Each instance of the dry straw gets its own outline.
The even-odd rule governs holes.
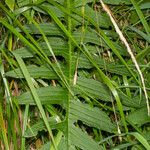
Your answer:
[[[146,100],[147,108],[148,112],[148,116],[150,116],[150,109],[148,97],[145,84],[144,78],[139,66],[133,53],[132,52],[132,51],[128,43],[123,34],[119,28],[117,24],[111,11],[106,4],[103,4],[105,3],[101,0],[100,1],[100,2],[104,10],[106,11],[110,18],[112,23],[113,23],[114,26],[116,31],[117,32],[119,36],[121,41],[123,42],[126,47],[129,54],[138,72],[141,80],[142,85]]]

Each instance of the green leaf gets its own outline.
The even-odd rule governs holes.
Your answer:
[[[68,50],[66,41],[59,37],[49,37],[48,40],[51,45],[52,48],[56,56],[58,55],[61,56],[65,57],[67,60],[68,54],[67,52]],[[15,53],[20,55],[23,59],[24,58],[32,57],[37,53],[30,48],[28,47],[23,47],[18,49],[17,49],[14,51]],[[40,47],[47,56],[51,56],[51,54],[48,49],[46,43],[47,42],[39,42],[39,45]]]
[[[56,73],[54,72],[52,68],[44,66],[38,67],[34,65],[29,65],[31,66],[27,66],[27,70],[29,71],[31,77],[35,78],[39,78],[54,79],[58,79],[58,77]],[[24,78],[24,77],[23,73],[22,73],[20,68],[16,68],[18,69],[15,69],[6,73],[5,75],[10,77],[17,78]]]
[[[139,7],[141,8],[139,9],[149,9],[150,8],[150,4],[149,0],[145,0],[141,2]]]
[[[27,66],[27,68],[32,78],[37,78],[54,79],[59,79],[59,78],[55,72],[52,68],[45,65],[38,67],[34,65],[29,65],[31,66]],[[104,69],[108,72],[121,75],[131,76],[128,70],[118,63],[112,63],[106,62],[102,59],[97,56],[96,58],[95,56],[95,60],[97,60],[97,64],[101,67],[100,68]],[[90,69],[95,67],[90,63],[90,62],[85,56],[81,55],[80,57],[79,55],[79,63],[77,67],[77,68],[82,69]],[[6,71],[5,75],[10,77],[17,78],[24,78],[24,77],[20,69],[18,68],[15,69],[7,72]],[[19,50],[16,52],[15,50],[15,53],[20,54],[26,58],[28,57],[32,57],[34,55],[26,50],[28,49],[23,49],[25,48]],[[66,76],[67,72],[64,68],[67,66],[65,65],[61,65],[61,69],[64,70],[64,73]],[[77,58],[76,59],[76,55],[74,55],[73,59],[73,64],[77,63],[75,62]],[[57,65],[53,65],[58,71],[59,72],[58,68],[54,66],[56,66]],[[57,53],[61,53],[60,51]],[[64,54],[65,56],[66,58],[66,54]],[[72,64],[72,68],[73,70],[73,66]],[[59,57],[59,54],[58,55]]]
[[[79,149],[88,150],[103,150],[103,147],[98,145],[98,143],[97,143],[89,136],[88,135],[88,134],[84,132],[79,128],[76,127],[72,125],[69,127],[71,128],[70,135],[71,144],[76,146],[77,147],[81,148]]]
[[[7,5],[11,10],[12,12],[14,10],[15,2],[15,0],[5,0],[5,2]]]
[[[148,116],[147,115],[147,111],[146,107],[142,107],[144,108],[141,108],[132,112],[131,111],[127,117],[127,121],[128,120],[135,125],[141,126],[146,123],[149,123],[150,121],[150,117]]]
[[[92,9],[92,8],[87,5],[85,5],[84,8],[84,15],[88,15],[89,17],[93,19],[94,22],[99,24],[100,27],[109,28],[111,25],[112,27],[112,24],[109,18],[106,13],[98,13]],[[83,16],[72,15],[73,19],[75,19],[82,23],[83,17]],[[75,9],[76,13],[81,13],[83,8],[81,7]],[[86,25],[87,24],[92,24],[88,21],[90,20],[85,20]],[[81,0],[77,5],[83,2]],[[74,7],[73,8],[74,10]]]
[[[132,3],[140,19],[140,21],[141,21],[148,36],[150,36],[150,26],[149,26],[147,21],[146,21],[145,17],[138,4],[135,0],[131,0]]]
[[[55,14],[55,16],[56,14],[58,18],[61,18],[65,16],[65,15],[61,10],[56,7],[52,5],[50,5],[47,3],[45,4],[43,4],[43,6],[47,6],[47,8],[52,10]]]
[[[104,101],[110,101],[110,92],[108,88],[103,84],[102,83],[92,79],[82,78],[83,77],[78,77],[76,87],[75,85],[78,94],[85,95],[89,95],[91,97],[97,98]]]
[[[46,127],[51,137],[53,145],[55,149],[56,150],[57,150],[57,149],[54,139],[51,129],[48,123],[48,121],[46,117],[46,115],[40,100],[39,97],[39,96],[36,91],[32,81],[29,73],[25,65],[25,64],[21,58],[18,54],[14,54],[15,58],[16,58],[19,65],[23,74],[24,74],[24,76],[27,82],[33,97],[33,99],[34,99],[41,114],[45,125],[46,125]]]
[[[44,87],[37,89],[36,90],[37,94],[38,94],[42,104],[65,104],[67,99],[67,91],[61,87],[57,87],[47,86],[49,87]],[[22,105],[26,104],[35,105],[35,102],[30,91],[24,93],[23,94],[18,97],[17,97],[19,105],[20,104],[24,104]]]
[[[131,1],[129,0],[103,0],[104,2],[104,3],[108,4],[117,5],[121,5],[126,4],[127,5],[131,4]]]
[[[38,120],[38,122],[33,124],[34,125],[30,125],[26,130],[23,136],[27,138],[33,137],[37,136],[37,135],[39,131],[44,131],[42,130],[47,131],[44,123],[43,120]],[[50,117],[48,120],[50,126],[52,130],[55,129],[60,129],[64,130],[62,128],[64,127],[64,123],[62,122],[61,124],[59,121],[58,116],[52,116],[54,117]]]
[[[150,46],[146,47],[145,49],[138,53],[136,57],[137,59],[137,60],[141,61],[139,60],[143,60],[143,58],[149,54],[150,50]]]
[[[53,23],[42,23],[40,24],[39,25],[39,26],[45,35],[51,35],[56,36],[54,35],[63,36],[65,35],[63,33],[57,25]],[[24,27],[28,33],[29,32],[31,34],[41,34],[39,30],[38,30],[34,24],[30,24],[28,25],[24,25]],[[17,30],[18,32],[22,32],[21,31],[23,30],[20,30],[18,27]]]
[[[80,129],[76,127],[73,125],[69,127],[71,128],[71,130],[69,134],[70,134],[70,138],[71,144],[68,149],[67,145],[66,140],[66,139],[64,136],[62,139],[59,145],[58,144],[58,149],[60,150],[64,149],[65,150],[67,149],[72,150],[76,150],[75,146],[76,147],[77,147],[83,150],[101,150],[105,149],[103,147],[98,145],[99,144],[95,142],[92,138],[88,136],[88,134],[84,132]],[[47,143],[47,144],[38,150],[43,150],[43,148],[45,148],[44,150],[50,150],[47,148],[50,148],[50,143]]]
[[[110,102],[112,98],[108,88],[105,85],[98,81],[91,79],[84,78],[78,77],[77,83],[74,89],[75,94],[78,95],[78,94],[82,96],[83,95],[89,96],[91,98]],[[64,88],[60,87],[55,87],[50,86],[46,87],[42,87],[35,90],[38,94],[41,100],[41,103],[44,104],[65,104],[67,97],[67,92]],[[124,93],[120,91],[118,92],[123,104],[126,106],[136,108],[140,108],[145,105],[145,100],[143,100],[141,101],[143,102],[139,103],[140,98],[138,97],[131,98],[124,94]],[[19,105],[20,104],[26,104],[35,105],[35,103],[33,98],[30,92],[26,92],[17,97]]]
[[[107,4],[118,5],[127,4],[127,5],[131,4],[130,0],[102,0],[105,1],[103,2]],[[79,0],[75,0],[75,5],[76,7],[80,6],[84,4],[85,5],[87,3],[93,3],[93,0],[86,0],[86,2],[83,2]],[[95,1],[100,2],[98,0]]]
[[[58,146],[58,150],[67,150],[67,145],[66,141],[64,137],[63,136]],[[43,146],[39,149],[37,150],[52,150],[50,149],[51,143],[49,142],[45,143],[47,144],[41,145]],[[76,150],[75,146],[71,145],[69,149],[70,150]]]
[[[136,28],[131,26],[130,28],[129,26],[129,29],[135,32],[139,35],[149,43],[150,43],[150,36],[149,36],[143,32]]]
[[[146,139],[140,134],[136,132],[135,133],[131,133],[131,135],[135,136],[140,143],[147,149],[145,150],[149,150],[150,148],[150,146]]]
[[[82,121],[87,125],[91,127],[94,127],[104,131],[110,132],[114,132],[115,128],[115,126],[111,121],[107,114],[103,111],[98,108],[94,107],[94,108],[91,107],[87,104],[82,104],[81,102],[77,101],[78,102],[73,101],[72,103],[71,101],[70,108],[70,116],[68,116],[72,119],[70,120],[78,120]]]
[[[145,99],[145,98],[142,99],[138,96],[136,96],[130,97],[125,94],[121,91],[119,90],[118,92],[123,104],[126,106],[133,108],[142,108],[140,107],[146,106]]]
[[[30,2],[33,2],[30,0],[17,0],[17,3],[19,7],[20,7],[30,4]]]

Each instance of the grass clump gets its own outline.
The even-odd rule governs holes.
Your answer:
[[[1,13],[0,24],[1,37],[0,35],[0,69],[1,73],[0,84],[0,94],[1,98],[0,105],[0,145],[2,150],[26,150],[30,149],[47,150],[71,150],[132,149],[150,149],[149,140],[150,133],[149,128],[150,119],[147,113],[149,107],[149,91],[150,87],[149,82],[149,49],[149,8],[146,0],[135,4],[135,0],[129,1],[108,1],[104,0],[103,6],[99,1],[58,0],[40,0],[32,2],[27,0],[23,1],[19,0],[15,1],[4,1],[0,2]],[[134,58],[129,55],[126,49],[126,44],[119,40],[118,31],[123,35],[127,41]],[[112,19],[116,18],[114,20],[119,30],[115,30]],[[106,14],[111,11],[111,16]],[[107,9],[103,10],[106,6]]]

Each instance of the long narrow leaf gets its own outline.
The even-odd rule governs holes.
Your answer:
[[[148,36],[150,36],[150,28],[141,10],[140,9],[140,8],[137,3],[137,2],[134,1],[136,0],[131,0],[132,3],[141,21],[143,25]]]
[[[54,139],[52,132],[50,127],[45,113],[40,100],[38,95],[36,91],[32,81],[29,73],[23,61],[19,55],[15,54],[14,53],[15,58],[16,58],[21,69],[24,75],[29,87],[31,91],[32,95],[33,96],[38,108],[39,108],[39,110],[42,116],[44,122],[47,128],[52,140],[54,146],[56,150],[57,150],[57,149]]]

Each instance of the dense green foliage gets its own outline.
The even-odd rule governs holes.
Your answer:
[[[147,114],[147,107],[139,75],[124,45],[120,40],[109,17],[102,8],[99,1],[95,0],[10,0],[1,0],[0,5],[0,69],[1,73],[0,78],[0,149],[11,150],[27,150],[31,149],[44,150],[103,150],[112,149],[116,150],[125,149],[139,150],[150,149],[150,126],[149,128],[150,118]],[[104,3],[108,4],[113,13],[117,23],[130,44],[137,61],[144,76],[148,96],[150,97],[150,75],[149,71],[150,61],[150,18],[149,14],[150,8],[150,2],[147,0],[139,1],[131,0],[104,0]]]

